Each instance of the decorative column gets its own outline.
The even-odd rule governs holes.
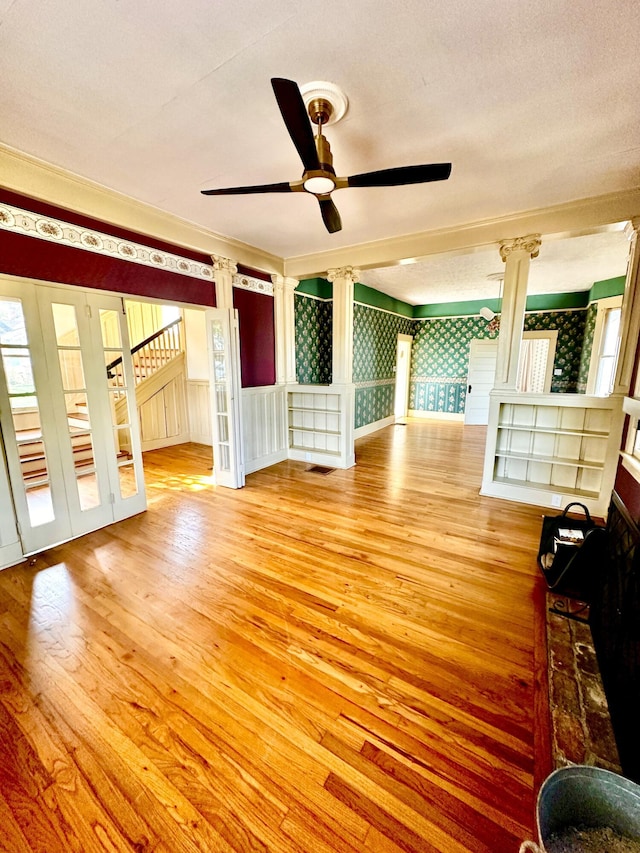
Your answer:
[[[276,348],[276,384],[297,384],[295,349],[295,311],[294,292],[299,283],[296,279],[275,274],[271,276],[274,288],[274,301]]]
[[[534,234],[500,242],[500,254],[505,266],[505,270],[496,366],[495,390],[515,390],[516,386],[526,303],[529,269],[531,259],[538,256],[541,243],[541,234]]]
[[[622,307],[620,327],[620,350],[617,363],[613,394],[623,396],[638,396],[638,379],[636,379],[636,388],[631,390],[631,382],[636,356],[640,331],[640,245],[639,235],[640,227],[640,217],[630,219],[627,225],[625,231],[630,243],[628,263]]]
[[[221,256],[213,255],[212,258],[214,270],[214,277],[216,289],[216,308],[233,309],[233,277],[237,271],[237,264],[233,261],[227,258]]]
[[[328,270],[328,280],[333,283],[332,355],[332,384],[351,384],[353,375],[353,313],[354,283],[359,280],[360,271],[350,266]]]

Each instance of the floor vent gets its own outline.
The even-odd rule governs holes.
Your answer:
[[[327,475],[336,470],[333,468],[318,465],[314,465],[306,469],[306,472],[310,473],[314,473],[323,475]]]

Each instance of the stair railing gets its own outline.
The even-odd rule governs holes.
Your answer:
[[[181,328],[182,318],[178,318],[157,331],[139,343],[131,349],[131,355],[134,360],[134,372],[136,385],[171,361],[183,351]],[[122,383],[122,356],[119,356],[106,366],[107,375],[109,380],[117,380],[117,385]]]

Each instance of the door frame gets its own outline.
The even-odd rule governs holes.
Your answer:
[[[408,414],[408,408],[410,387],[411,365],[411,355],[413,338],[409,335],[398,333],[397,340],[395,372],[394,410],[395,421],[402,423],[405,421]],[[399,368],[402,363],[402,369]]]

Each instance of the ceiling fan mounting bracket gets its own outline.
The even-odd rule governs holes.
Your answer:
[[[323,126],[336,123],[342,119],[348,110],[348,98],[336,84],[324,81],[313,81],[299,87],[302,97],[312,123],[317,124],[321,121]]]

